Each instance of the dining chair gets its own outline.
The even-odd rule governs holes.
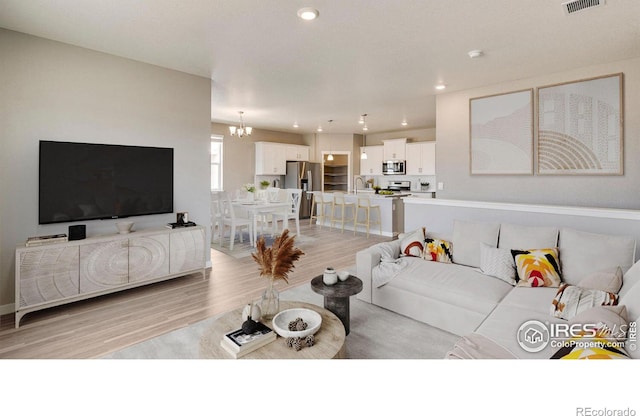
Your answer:
[[[216,235],[221,246],[222,244],[222,233],[224,226],[223,221],[222,223],[223,215],[222,197],[223,191],[211,191],[211,242],[215,243],[216,239]]]
[[[278,221],[282,220],[283,224],[282,229],[288,228],[288,219],[292,218],[295,219],[296,225],[296,235],[300,236],[299,213],[302,195],[302,189],[293,189],[287,188],[285,190],[287,197],[287,201],[289,204],[284,212],[273,212],[272,217],[274,234],[277,234],[278,230]]]
[[[223,229],[226,229],[227,225],[230,229],[230,244],[229,249],[233,250],[236,234],[237,231],[239,235],[239,241],[243,243],[243,236],[240,231],[244,228],[246,228],[252,245],[253,245],[253,226],[252,221],[248,218],[243,218],[237,215],[229,194],[224,191],[222,198],[221,196],[223,217],[222,219]],[[220,244],[222,247],[222,239]]]

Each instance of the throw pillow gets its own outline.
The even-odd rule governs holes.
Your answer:
[[[517,273],[516,278],[517,282],[517,286],[532,287],[559,287],[562,280],[561,275],[559,257],[557,248],[550,248],[546,249],[522,250],[510,250],[514,258]]]
[[[577,325],[594,324],[596,329],[607,339],[622,340],[626,339],[627,330],[629,326],[626,307],[622,304],[617,306],[598,306],[590,308],[574,316],[569,322],[569,326]]]
[[[609,340],[599,336],[583,336],[575,337],[567,341],[567,345],[563,347],[554,354],[550,359],[628,359],[629,357],[624,349],[619,347],[618,342]]]
[[[419,228],[413,232],[408,234],[404,236],[401,242],[401,255],[405,256],[422,257],[424,249],[424,241],[425,239],[424,228]]]
[[[551,308],[551,315],[559,318],[569,320],[585,310],[598,306],[612,306],[617,305],[618,299],[618,295],[614,293],[606,292],[598,290],[582,288],[577,286],[566,284],[561,285],[552,303]]]
[[[516,285],[516,272],[514,259],[512,255],[511,250],[503,248],[498,248],[492,247],[484,243],[481,246],[481,261],[480,268],[483,274],[496,277],[514,286]]]
[[[424,260],[446,263],[452,263],[452,244],[448,241],[439,239],[427,238],[426,237],[423,255]]]
[[[617,267],[592,273],[581,280],[578,285],[579,286],[584,288],[600,290],[607,292],[618,293],[622,285],[623,273],[622,275],[622,270],[619,266]]]

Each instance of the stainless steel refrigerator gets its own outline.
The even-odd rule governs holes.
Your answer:
[[[284,184],[285,188],[302,189],[302,196],[300,206],[300,211],[299,218],[309,218],[311,214],[312,205],[312,196],[311,191],[321,191],[321,164],[308,162],[287,162],[285,180]]]

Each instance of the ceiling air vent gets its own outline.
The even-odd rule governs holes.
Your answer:
[[[576,0],[563,3],[562,4],[563,9],[566,15],[569,15],[588,9],[601,6],[605,4],[605,0]]]

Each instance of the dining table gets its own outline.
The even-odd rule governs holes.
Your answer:
[[[284,223],[286,224],[288,220],[288,216],[291,205],[289,202],[283,201],[244,200],[237,200],[232,202],[232,206],[247,213],[252,223],[252,234],[251,244],[254,248],[256,245],[258,235],[257,224],[257,220],[258,216],[275,212],[283,213],[284,217]]]

